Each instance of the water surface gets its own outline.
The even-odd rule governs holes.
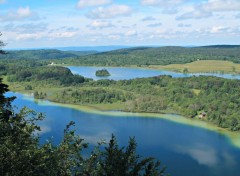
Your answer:
[[[72,72],[72,73],[81,75],[85,77],[94,79],[95,80],[104,79],[121,80],[126,79],[143,78],[156,76],[163,75],[170,75],[177,78],[180,77],[187,77],[204,75],[207,76],[213,76],[230,79],[240,79],[240,75],[225,74],[209,73],[179,73],[170,71],[162,70],[147,69],[141,68],[133,68],[113,67],[103,67],[83,66],[69,66],[66,68],[69,68]],[[101,69],[107,69],[111,75],[112,76],[104,77],[98,77],[95,75],[96,71]]]
[[[70,108],[59,106],[52,106],[55,105],[47,101],[36,101],[31,97],[26,97],[17,93],[9,93],[6,95],[10,96],[14,95],[18,97],[13,104],[20,108],[26,106],[39,112],[44,112],[47,118],[40,124],[42,128],[41,137],[41,143],[53,136],[56,144],[62,139],[63,134],[63,130],[69,121],[75,121],[77,133],[81,135],[89,144],[94,144],[101,139],[109,140],[112,133],[116,135],[120,145],[126,145],[128,140],[129,136],[135,136],[138,144],[138,153],[145,156],[153,156],[160,160],[168,167],[167,171],[173,176],[239,176],[240,160],[240,149],[233,146],[227,137],[219,133],[191,126],[175,123],[167,120],[155,118],[131,116],[126,115],[117,117],[84,112]]]

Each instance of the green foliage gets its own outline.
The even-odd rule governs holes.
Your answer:
[[[0,40],[0,57],[2,53],[3,54],[7,53],[3,50],[2,51],[2,47],[6,46],[5,45],[5,43]],[[0,36],[2,36],[2,33],[0,31]]]
[[[65,89],[62,91],[55,92],[52,96],[54,98],[51,100],[63,103],[76,104],[93,104],[108,103],[125,102],[127,98],[128,99],[133,99],[133,95],[132,94],[125,91],[113,89],[97,87],[82,87],[78,89]]]
[[[75,58],[79,55],[73,53],[61,51],[59,50],[55,50],[45,49],[43,50],[26,50],[12,51],[8,51],[6,55],[0,55],[0,59],[21,59],[33,60],[31,59],[38,60],[40,59],[45,60],[56,59],[71,58]]]
[[[184,68],[183,73],[188,73],[189,72],[187,68]]]
[[[16,175],[26,176],[30,175],[35,176],[70,176],[74,175],[97,176],[119,176],[124,175],[128,176],[141,175],[166,175],[165,168],[160,169],[160,162],[156,161],[152,158],[145,158],[141,159],[136,153],[136,147],[137,145],[134,138],[130,138],[129,144],[125,149],[118,146],[116,139],[113,135],[108,145],[103,149],[103,144],[99,144],[92,152],[92,155],[88,157],[83,157],[83,151],[89,146],[70,128],[75,124],[71,121],[64,131],[64,135],[62,141],[57,145],[53,145],[51,140],[40,146],[38,133],[41,129],[37,124],[38,121],[44,119],[41,113],[37,114],[37,113],[24,107],[19,113],[15,113],[11,107],[11,103],[14,98],[7,98],[3,95],[8,91],[8,85],[2,84],[2,80],[0,78],[0,163],[0,175]]]
[[[221,127],[236,131],[240,129],[240,114],[239,110],[240,106],[240,94],[239,90],[240,84],[239,80],[232,80],[214,77],[208,77],[204,76],[185,78],[173,78],[170,76],[157,76],[157,77],[115,81],[111,80],[105,80],[93,81],[85,83],[78,88],[66,89],[63,91],[54,92],[57,96],[51,100],[59,102],[78,104],[84,104],[109,103],[120,102],[125,103],[124,111],[139,112],[164,113],[175,113],[194,118],[198,116],[199,112],[206,112],[206,116],[204,119]]]
[[[136,154],[136,147],[137,145],[134,138],[130,138],[129,143],[125,150],[123,149],[125,148],[119,148],[117,141],[114,135],[113,134],[108,145],[105,149],[100,157],[100,163],[99,163],[101,168],[100,173],[97,174],[100,176],[131,176],[138,175],[142,172],[142,175],[149,175],[154,176],[154,175],[158,176],[165,175],[164,170],[165,172],[165,166],[163,169],[159,170],[160,162],[154,162],[154,158],[146,158],[142,160],[141,161],[140,156]]]
[[[137,65],[141,66],[154,65],[182,64],[200,60],[224,60],[231,61],[235,63],[240,63],[239,59],[240,51],[240,46],[231,47],[225,46],[213,46],[211,47],[195,47],[191,48],[179,47],[158,47],[160,48],[143,47],[124,49],[117,50],[113,51],[100,53],[74,58],[64,59],[64,63],[75,65],[112,66],[122,66]],[[61,63],[60,62],[56,60],[57,63]]]
[[[9,72],[8,81],[13,82],[17,82],[15,81],[21,82],[26,81],[24,82],[37,81],[45,80],[48,81],[50,83],[58,85],[74,85],[82,83],[85,81],[85,78],[79,75],[73,75],[69,69],[64,67],[54,66],[45,66],[43,67],[28,68],[22,69],[20,68],[13,73]]]
[[[95,74],[97,76],[101,76],[99,77],[104,76],[110,76],[110,73],[105,69],[101,69],[103,70],[97,70]]]
[[[235,63],[240,63],[239,58],[240,52],[239,45],[230,46],[220,45],[218,46],[196,47],[191,48],[179,47],[160,47],[156,48],[148,47],[141,47],[124,49],[116,50],[108,52],[97,53],[91,52],[74,52],[54,50],[31,50],[9,51],[7,55],[0,55],[0,60],[33,60],[42,62],[42,61],[50,63],[50,61],[56,63],[60,64],[64,63],[74,65],[114,66],[123,66],[136,65],[140,66],[157,65],[180,64],[188,63],[199,60],[224,60],[231,61]],[[0,43],[0,47],[4,45],[3,43]]]

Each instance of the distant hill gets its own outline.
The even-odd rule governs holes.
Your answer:
[[[203,46],[201,47],[210,48],[240,48],[240,45],[211,45],[207,46]]]
[[[85,46],[81,47],[81,46],[79,47],[58,47],[54,48],[62,51],[88,51],[103,52],[111,51],[125,48],[131,48],[131,46]]]
[[[157,65],[180,64],[187,63],[199,60],[226,60],[231,61],[236,63],[240,63],[240,45],[213,45],[211,46],[189,47],[172,46],[160,47],[136,47],[113,50],[114,51],[97,52],[96,50],[80,51],[62,51],[54,49],[28,50],[8,51],[8,55],[0,55],[0,59],[23,59],[48,60],[50,59],[57,63],[60,58],[59,64],[63,62],[72,65],[85,65],[108,66],[123,66],[136,65],[140,66],[153,65]]]
[[[226,60],[231,61],[236,63],[240,63],[240,46],[236,45],[217,45],[215,46],[191,47],[181,47],[177,46],[161,47],[140,47],[121,49],[107,52],[103,52],[79,57],[78,58],[66,59],[65,63],[76,65],[89,65],[110,66],[121,66],[136,65],[140,66],[143,65],[161,65],[176,64],[180,64],[187,63],[199,60]]]
[[[49,49],[42,49],[40,50],[25,50],[7,51],[7,54],[5,55],[0,55],[0,59],[39,59],[45,60],[52,59],[57,59],[72,58],[76,58],[79,56],[81,56],[96,53],[95,51],[64,51]]]

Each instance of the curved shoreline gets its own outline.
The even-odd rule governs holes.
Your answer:
[[[229,140],[231,144],[238,148],[240,148],[240,133],[236,132],[233,132],[223,128],[217,126],[205,121],[202,121],[194,119],[187,118],[183,116],[172,114],[167,114],[147,113],[136,113],[117,111],[101,111],[96,109],[92,107],[82,105],[66,104],[48,101],[49,100],[36,100],[38,101],[38,105],[43,106],[59,106],[68,108],[73,109],[84,112],[89,113],[102,115],[120,117],[132,117],[157,118],[167,120],[176,123],[195,127],[200,128],[207,130],[226,136]],[[33,97],[25,94],[19,93],[19,94],[23,95],[23,99],[31,101],[35,101]]]

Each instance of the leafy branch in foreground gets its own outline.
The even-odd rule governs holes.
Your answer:
[[[107,147],[100,142],[94,149],[89,157],[83,157],[84,150],[88,147],[84,140],[74,133],[76,132],[70,128],[75,124],[71,121],[64,131],[64,135],[62,140],[59,145],[54,145],[51,140],[42,145],[39,145],[39,137],[38,133],[41,129],[37,124],[38,120],[43,120],[43,116],[40,112],[39,114],[27,108],[23,108],[19,113],[15,113],[11,105],[14,98],[7,98],[3,95],[8,91],[8,86],[2,83],[2,79],[0,79],[0,163],[0,175],[19,175],[23,176],[27,175],[58,176],[69,176],[73,175],[94,176],[137,176],[141,175],[146,176],[162,176],[166,175],[165,168],[160,168],[160,162],[156,161],[152,158],[142,158],[136,154],[136,149],[137,145],[134,138],[130,138],[127,148],[119,147],[115,136],[113,135]]]

